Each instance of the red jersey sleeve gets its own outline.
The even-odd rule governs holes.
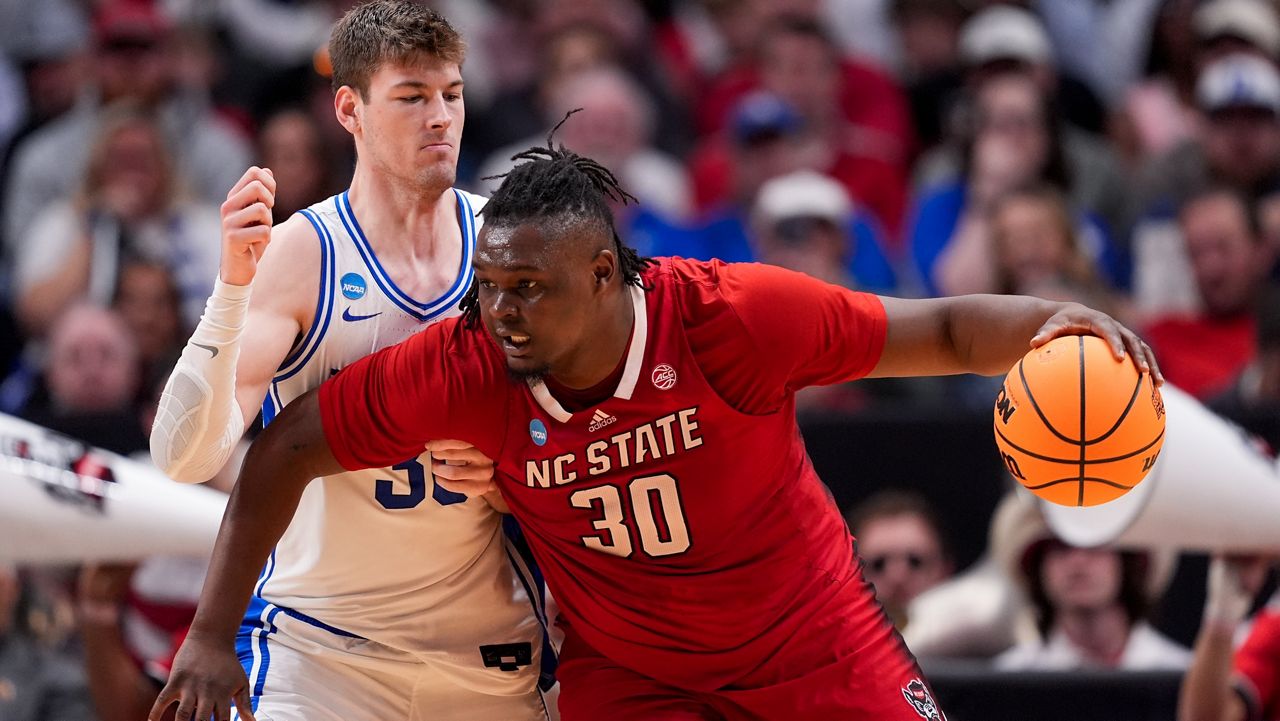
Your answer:
[[[390,466],[421,455],[428,440],[451,439],[467,441],[493,459],[499,455],[503,442],[507,402],[505,365],[481,330],[466,330],[456,318],[432,325],[397,345],[383,349],[352,364],[320,386],[319,399],[323,429],[335,459],[348,470]]]
[[[670,265],[677,281],[686,287],[682,297],[687,325],[685,331],[705,377],[723,398],[745,413],[768,413],[780,407],[789,394],[804,387],[850,381],[867,375],[878,363],[886,338],[886,314],[878,297],[831,285],[789,270],[761,264],[729,264],[673,260]]]
[[[1235,670],[1247,700],[1252,704],[1257,704],[1256,710],[1262,717],[1273,718],[1275,713],[1280,710],[1280,624],[1280,613],[1270,607],[1259,613],[1246,640],[1236,653],[1234,664]]]

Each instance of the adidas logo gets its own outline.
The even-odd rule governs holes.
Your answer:
[[[594,414],[591,422],[588,427],[589,432],[594,432],[616,422],[617,418],[597,408]]]

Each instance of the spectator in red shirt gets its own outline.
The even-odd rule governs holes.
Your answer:
[[[1218,188],[1196,195],[1184,205],[1179,217],[1179,222],[1191,263],[1201,307],[1197,314],[1162,317],[1150,324],[1146,336],[1159,356],[1171,382],[1199,398],[1207,398],[1226,390],[1254,357],[1256,342],[1254,303],[1270,264],[1269,252],[1261,237],[1256,214],[1247,201],[1234,191]]]

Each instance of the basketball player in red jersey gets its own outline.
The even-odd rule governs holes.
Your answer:
[[[192,634],[233,627],[261,566],[310,478],[407,458],[429,439],[448,435],[470,442],[497,462],[499,488],[525,532],[562,612],[561,711],[563,720],[942,720],[943,713],[860,573],[847,527],[807,458],[794,415],[794,392],[801,387],[876,376],[1004,372],[1034,344],[1070,333],[1097,333],[1145,372],[1159,373],[1147,345],[1110,317],[1082,306],[1022,297],[975,296],[904,301],[856,293],[773,267],[637,257],[615,234],[606,198],[625,198],[608,171],[588,159],[554,147],[529,150],[489,202],[475,256],[477,285],[462,319],[440,322],[400,344],[355,363],[317,390],[291,403],[255,443],[230,501]],[[195,687],[180,680],[172,686],[198,718],[229,696],[232,685]]]

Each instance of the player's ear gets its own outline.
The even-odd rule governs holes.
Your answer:
[[[358,92],[352,87],[344,85],[337,90],[334,99],[334,105],[335,115],[339,123],[349,132],[355,135],[360,127],[360,119],[357,112],[359,100]]]
[[[608,286],[619,271],[617,257],[612,250],[605,249],[598,251],[593,261],[592,270],[596,288],[601,289]]]

